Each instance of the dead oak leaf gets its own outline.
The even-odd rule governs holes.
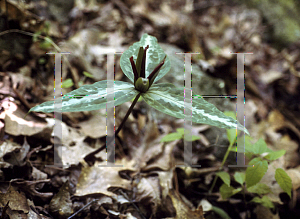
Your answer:
[[[176,215],[175,219],[187,218],[192,219],[204,219],[203,210],[201,205],[196,209],[190,209],[189,205],[183,201],[179,194],[176,191],[172,190],[171,189],[169,194],[172,200],[174,208],[176,209]]]
[[[29,205],[28,207],[26,196],[25,198],[24,194],[17,192],[11,185],[6,193],[1,193],[0,196],[0,203],[1,207],[4,207],[7,203],[9,200],[9,204],[8,205],[11,210],[22,211],[25,213],[28,213],[29,211]]]
[[[147,204],[149,203],[151,204],[152,214],[155,214],[159,205],[161,205],[162,199],[161,201],[162,197],[159,179],[158,177],[149,177],[145,178],[142,178],[137,187],[138,191],[137,194],[137,198],[134,200],[138,202],[145,200],[147,200]]]
[[[124,158],[123,160],[116,162],[115,165],[124,165],[122,166],[105,166],[107,162],[95,163],[95,165],[91,167],[87,166],[83,167],[78,182],[76,192],[73,196],[85,196],[99,194],[105,195],[111,197],[117,197],[117,195],[107,189],[114,188],[112,187],[130,190],[131,186],[131,181],[124,179],[120,177],[119,172],[124,170],[137,171],[133,166],[135,162],[133,161],[127,161]]]

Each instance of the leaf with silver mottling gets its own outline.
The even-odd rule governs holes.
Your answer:
[[[163,83],[159,84],[154,84],[147,92],[142,94],[143,99],[151,106],[156,109],[162,112],[174,117],[183,119],[185,118],[184,111],[184,88],[176,88],[173,84],[167,83]],[[209,103],[202,98],[198,98],[193,100],[192,105],[192,122],[206,124],[223,128],[230,129],[238,127],[239,130],[243,131],[249,135],[248,131],[244,127],[231,117],[227,116],[222,112],[217,109],[213,104]]]
[[[135,43],[126,50],[122,55],[120,61],[120,65],[123,72],[133,83],[134,81],[134,76],[131,65],[130,60],[129,60],[132,55],[135,63],[136,62],[139,50],[141,46],[144,48],[148,45],[149,45],[149,47],[146,54],[145,77],[147,78],[155,68],[157,66],[161,63],[165,56],[166,55],[163,50],[159,45],[156,38],[147,34],[144,34],[141,39],[140,41]],[[170,61],[168,57],[166,57],[164,64],[161,68],[158,75],[154,81],[154,83],[164,76],[166,74],[169,72],[171,65],[170,66]]]
[[[64,96],[56,99],[62,100],[62,109],[55,109],[58,112],[69,112],[88,111],[101,109],[106,107],[106,103],[109,106],[113,106],[113,101],[107,102],[107,81],[103,80],[95,83],[91,85],[85,85],[79,88],[64,95]],[[114,95],[115,97],[114,102],[114,106],[117,106],[128,101],[132,100],[139,92],[134,88],[133,84],[121,81],[109,81],[114,84]],[[30,109],[30,111],[42,112],[47,113],[54,112],[54,105],[54,101],[47,101]]]

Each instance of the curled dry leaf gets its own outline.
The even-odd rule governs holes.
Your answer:
[[[0,193],[0,203],[1,207],[4,207],[7,203],[9,200],[9,207],[11,210],[20,211],[27,213],[29,212],[29,208],[25,195],[16,191],[15,190],[11,185],[6,193]]]
[[[300,166],[296,167],[298,168],[290,169],[286,170],[286,172],[292,180],[293,191],[294,190],[298,190],[296,189],[300,188]]]
[[[159,180],[159,178],[155,177],[148,177],[146,178],[142,178],[139,183],[137,187],[138,190],[136,199],[135,200],[135,201],[143,203],[143,205],[151,205],[152,213],[153,214],[155,215],[157,210],[157,208],[160,204],[161,205],[162,200],[161,191]]]
[[[176,210],[176,215],[175,219],[189,218],[190,219],[204,219],[203,210],[201,205],[196,209],[190,209],[188,204],[186,203],[182,200],[177,192],[171,189],[169,194],[172,200],[174,206]]]
[[[120,177],[119,172],[123,170],[136,171],[136,170],[133,166],[135,162],[133,161],[135,160],[127,161],[125,159],[115,162],[115,165],[123,165],[122,167],[118,166],[114,167],[104,166],[108,163],[104,162],[99,162],[95,163],[93,167],[86,166],[82,168],[81,174],[78,181],[76,193],[75,192],[74,196],[85,196],[97,194],[104,195],[111,197],[117,197],[117,195],[107,189],[113,188],[111,187],[120,188],[130,190],[131,188],[131,181],[124,179]]]
[[[43,200],[47,200],[53,196],[53,193],[42,193],[37,191],[36,188],[38,184],[43,183],[49,183],[50,181],[50,179],[41,180],[33,181],[20,180],[16,179],[18,180],[12,180],[13,185],[18,187],[20,189],[26,193],[27,193],[34,197],[38,197],[42,199]]]
[[[22,135],[27,136],[38,135],[36,134],[41,135],[45,137],[50,137],[54,124],[54,123],[47,119],[46,122],[42,122],[29,114],[26,119],[27,120],[23,119],[25,117],[26,113],[21,110],[15,103],[8,100],[5,101],[2,101],[2,106],[4,107],[5,111],[5,132],[12,135],[17,136]]]
[[[20,147],[16,147],[13,151],[7,153],[3,156],[3,160],[13,165],[22,166],[26,163],[26,161],[25,159],[30,149],[30,146],[27,141],[25,137],[23,145],[19,148]]]
[[[69,181],[66,181],[62,187],[60,189],[58,193],[54,196],[50,202],[49,208],[52,213],[58,218],[62,218],[61,219],[65,218],[69,216],[73,213],[72,206],[72,202],[70,198],[69,185]]]
[[[60,141],[62,145],[61,149],[57,150],[59,154],[62,161],[62,164],[67,167],[67,166],[72,165],[77,165],[82,161],[85,156],[94,150],[93,148],[89,146],[89,144],[86,140],[87,137],[77,130],[75,128],[69,127],[63,122],[62,123],[62,138]],[[101,158],[105,159],[105,151],[100,154],[104,156],[101,156]]]

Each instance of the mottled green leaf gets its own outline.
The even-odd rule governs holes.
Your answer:
[[[177,128],[176,131],[181,134],[184,135],[184,128]]]
[[[245,173],[243,172],[235,172],[234,177],[235,181],[242,185],[243,185],[243,184],[245,181]]]
[[[253,202],[261,204],[266,207],[269,208],[273,209],[274,207],[274,205],[271,201],[267,196],[263,196],[262,198],[258,197],[255,197],[250,201]]]
[[[185,138],[184,137],[184,128],[177,128],[175,133],[171,133],[163,137],[160,141],[163,142],[168,142],[177,140]],[[198,140],[201,138],[198,136],[192,135],[192,141]]]
[[[95,83],[91,85],[85,85],[77,89],[66,94],[62,97],[57,99],[62,99],[62,107],[61,111],[64,112],[89,111],[93,110],[97,110],[102,108],[106,108],[107,98],[107,81],[100,81]],[[135,90],[133,85],[129,83],[121,81],[115,81],[114,86],[114,96],[115,94],[114,107],[128,101],[135,97],[139,92]],[[29,112],[34,111],[47,113],[54,112],[54,101],[47,101],[30,109]],[[111,104],[113,107],[112,102],[107,104],[110,106]],[[60,108],[55,110],[60,111]]]
[[[199,136],[192,135],[192,141],[195,141],[201,139]]]
[[[220,193],[223,199],[226,199],[232,196],[233,195],[234,195],[242,190],[241,188],[234,189],[233,187],[229,186],[227,186],[224,182],[220,188]]]
[[[182,135],[182,139],[184,136],[184,128],[177,128],[176,131]],[[193,135],[192,136],[192,141],[198,140],[201,138],[199,136]]]
[[[66,80],[62,82],[61,87],[64,88],[69,88],[73,86],[74,84],[72,80],[73,79],[68,78],[70,79],[66,79]]]
[[[291,199],[292,182],[291,178],[290,178],[284,170],[280,168],[277,168],[275,172],[275,178],[280,187],[290,196]]]
[[[236,152],[237,149],[237,152],[244,153],[248,153],[253,154],[252,149],[253,147],[252,146],[253,144],[249,141],[253,139],[250,136],[246,135],[245,138],[245,143],[244,140],[244,136],[237,138],[237,144],[243,145],[244,143],[245,147],[240,148],[234,147],[231,148],[231,151]]]
[[[220,191],[219,189],[221,195],[223,199],[226,199],[233,195],[233,192],[234,188],[229,186],[228,187],[225,183],[220,187]]]
[[[234,195],[240,192],[241,190],[242,192],[242,188],[237,188],[232,191],[233,195]]]
[[[124,74],[133,82],[134,82],[134,76],[131,65],[130,60],[129,60],[132,55],[135,63],[136,62],[139,50],[141,46],[144,48],[148,45],[149,45],[149,49],[147,51],[146,55],[145,76],[148,77],[155,68],[157,65],[161,63],[165,56],[165,54],[163,50],[159,45],[156,38],[147,34],[144,34],[139,42],[134,43],[131,47],[122,54],[120,61],[121,68]],[[171,66],[169,58],[167,57],[164,64],[161,68],[159,73],[154,82],[158,81],[161,78],[169,71]]]
[[[262,154],[266,152],[267,152],[267,146],[265,141],[261,138],[253,145],[253,153],[257,155]]]
[[[161,139],[161,142],[168,142],[178,140],[182,138],[183,137],[182,134],[175,132],[176,133],[171,133],[165,136]]]
[[[140,96],[137,102],[139,102],[143,101],[143,100],[142,96]],[[133,97],[131,101],[133,102],[135,98],[134,96],[134,99]]]
[[[245,146],[245,150],[244,152],[244,148],[238,148],[238,152],[244,153],[245,152],[247,157],[250,159],[253,155],[260,155],[267,152],[273,152],[272,150],[268,148],[264,140],[262,139],[258,140],[256,143],[252,143],[253,141],[253,139],[249,136],[246,135],[244,144]],[[243,145],[244,136],[241,137],[237,139],[238,144]],[[236,147],[234,147],[230,150],[235,152],[236,151]]]
[[[282,150],[284,149],[276,151],[269,152],[269,154],[265,156],[266,159],[271,160],[275,160],[279,158],[285,154],[286,152],[286,150]]]
[[[93,78],[95,77],[90,73],[86,71],[83,71],[83,73],[86,77]]]
[[[162,112],[174,117],[184,119],[184,88],[177,88],[172,84],[168,83],[163,83],[159,84],[154,84],[147,92],[142,94],[142,96],[147,103],[154,108]],[[202,98],[198,98],[192,102],[192,122],[199,123],[207,124],[218,127],[223,128],[236,128],[237,124],[237,121],[227,116],[216,108],[213,104],[209,103]],[[238,124],[238,129],[244,130],[244,127]],[[248,132],[245,128],[245,131],[248,135]]]
[[[219,172],[215,174],[220,177],[224,183],[228,186],[230,186],[230,176],[227,172],[221,171],[223,172]]]
[[[268,185],[261,183],[257,183],[256,185],[252,186],[249,188],[247,188],[248,191],[252,193],[261,194],[266,194],[271,193],[271,190]]]
[[[268,165],[267,161],[263,160],[260,160],[262,159],[258,157],[251,160],[248,165],[250,165],[251,166],[247,167],[246,174],[246,184],[248,189],[256,184],[260,181],[267,171],[268,169]]]

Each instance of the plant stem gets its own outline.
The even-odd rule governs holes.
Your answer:
[[[116,132],[115,131],[115,136],[117,136],[121,130],[130,114],[132,112],[133,108],[137,102],[141,94],[140,92],[135,98],[133,102],[127,112],[118,128]],[[108,145],[112,142],[113,138],[109,138],[108,142],[99,148],[85,156],[84,159],[87,163],[91,163],[91,160],[96,160],[94,155],[95,155],[101,151],[105,148],[106,148],[106,145]],[[93,164],[94,161],[92,161]]]
[[[229,146],[226,152],[226,153],[223,158],[222,164],[221,165],[221,169],[223,167],[228,157],[229,153],[231,150],[233,144],[229,145]]]
[[[220,170],[222,169],[226,161],[230,151],[231,151],[232,145],[234,144],[229,145],[229,146],[223,158],[222,164],[221,165],[219,169]],[[213,182],[211,187],[209,191],[209,193],[211,193],[215,185],[218,178],[218,176],[216,175]]]
[[[124,125],[126,121],[133,109],[133,108],[137,102],[141,94],[140,92],[135,98],[133,102],[127,112],[118,128],[116,132],[115,131],[115,135],[119,135],[118,134]]]
[[[209,191],[209,194],[211,194],[214,187],[218,178],[217,174],[214,179],[213,183]]]

